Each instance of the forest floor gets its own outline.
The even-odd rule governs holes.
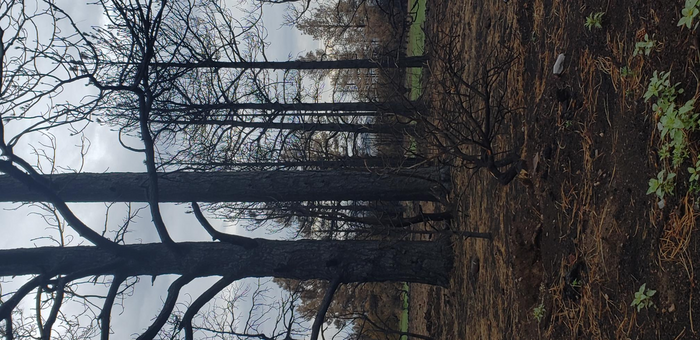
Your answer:
[[[700,241],[695,225],[699,214],[695,195],[689,192],[690,168],[698,160],[698,134],[693,122],[678,130],[688,157],[679,164],[659,158],[660,145],[668,141],[670,133],[662,137],[656,126],[663,117],[652,109],[655,96],[645,103],[644,96],[655,71],[670,71],[670,83],[686,90],[674,101],[679,106],[700,95],[700,86],[696,73],[699,59],[697,31],[677,26],[684,1],[509,1],[429,1],[425,30],[428,52],[458,46],[460,62],[465,64],[465,80],[492,57],[489,51],[500,49],[516,53],[503,88],[503,105],[514,109],[496,142],[501,150],[516,150],[527,165],[516,180],[503,187],[484,170],[475,171],[459,164],[455,167],[450,202],[459,212],[456,229],[493,232],[493,240],[455,240],[456,259],[453,280],[447,289],[411,285],[409,331],[443,339],[700,339],[700,293],[694,273],[700,263]],[[676,173],[661,209],[654,194],[647,195],[650,180],[663,170]],[[639,310],[631,305],[641,285],[657,292],[647,300],[654,304]],[[602,11],[601,28],[585,28],[586,16]],[[566,54],[562,76],[554,76],[551,70],[559,53]],[[424,94],[437,101],[454,94],[436,90]],[[655,44],[633,56],[637,43],[646,40]],[[427,77],[444,72],[431,61]],[[451,47],[442,46],[440,37],[451,36]]]

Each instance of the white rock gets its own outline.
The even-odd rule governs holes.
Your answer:
[[[563,64],[565,60],[565,56],[564,54],[560,54],[558,55],[553,68],[553,73],[556,75],[560,75],[563,71],[564,66]]]

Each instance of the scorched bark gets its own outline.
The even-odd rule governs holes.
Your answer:
[[[438,242],[412,241],[382,242],[378,241],[322,240],[280,241],[258,239],[256,247],[251,249],[220,242],[200,242],[178,243],[179,252],[173,252],[161,243],[151,244],[126,245],[121,253],[117,253],[92,246],[24,248],[7,250],[0,250],[0,276],[43,274],[50,276],[79,273],[83,276],[92,275],[154,276],[167,274],[188,275],[199,277],[233,275],[239,278],[250,277],[273,277],[303,280],[315,279],[330,280],[340,277],[342,282],[373,282],[394,281],[413,282],[444,286],[448,283],[453,261],[453,252],[446,239]]]
[[[365,170],[361,171],[342,170],[322,171],[270,171],[226,172],[180,172],[159,175],[159,202],[263,202],[286,201],[338,201],[347,200],[370,201],[382,200],[387,201],[436,201],[448,176],[446,171],[439,171],[434,168],[428,168],[397,173],[379,174]],[[79,173],[77,174],[58,174],[47,176],[60,198],[68,202],[147,202],[146,193],[148,182],[147,173]],[[46,200],[39,192],[4,174],[0,179],[0,201],[36,202]]]

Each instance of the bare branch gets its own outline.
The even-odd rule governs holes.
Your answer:
[[[202,225],[207,232],[211,235],[213,240],[217,240],[241,246],[247,249],[251,249],[257,247],[257,240],[250,238],[241,236],[222,233],[213,228],[201,211],[200,207],[196,202],[192,202],[191,204],[194,213],[197,219]]]
[[[6,173],[27,186],[30,190],[34,190],[38,192],[54,205],[72,228],[80,235],[97,246],[102,247],[113,252],[120,252],[121,246],[103,237],[98,233],[94,231],[82,222],[72,211],[67,205],[54,191],[35,179],[39,174],[32,170],[34,176],[25,173],[13,166],[11,161],[0,160],[0,171]]]
[[[160,313],[151,325],[142,335],[136,339],[139,340],[153,339],[158,333],[168,320],[169,317],[175,305],[181,288],[196,277],[192,275],[183,275],[176,280],[170,285],[164,305]]]
[[[121,284],[127,277],[120,275],[115,275],[103,305],[103,307],[98,318],[100,320],[101,334],[101,340],[108,340],[110,333],[111,310],[118,292]]]
[[[16,307],[23,298],[34,289],[40,286],[46,279],[44,275],[38,275],[20,287],[12,296],[12,297],[0,305],[0,320],[4,319],[7,320],[11,317],[12,310]]]
[[[333,297],[336,291],[339,287],[342,281],[340,276],[331,282],[322,301],[318,311],[315,317],[314,322],[312,326],[312,332],[309,340],[317,340],[320,333],[321,327],[324,323],[325,315],[333,300]]]
[[[12,318],[11,313],[7,318],[3,319],[5,320],[5,339],[8,340],[13,340],[13,329]]]
[[[62,304],[64,296],[65,290],[65,285],[66,281],[62,278],[60,278],[57,283],[55,287],[55,294],[51,310],[49,316],[44,324],[42,331],[42,340],[50,340],[51,336],[52,328],[56,320]]]
[[[203,293],[190,305],[183,317],[178,328],[179,329],[185,328],[186,333],[186,337],[188,340],[192,340],[192,319],[202,307],[222,290],[241,277],[230,275],[222,278]]]

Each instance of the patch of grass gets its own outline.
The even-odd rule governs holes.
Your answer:
[[[407,56],[418,56],[424,54],[425,35],[423,29],[423,25],[426,19],[425,14],[426,0],[408,0],[409,12],[409,16],[412,24],[409,29],[408,37]],[[406,70],[407,83],[410,88],[409,99],[414,100],[420,96],[422,90],[421,83],[422,68],[410,68]],[[399,328],[400,332],[408,332],[409,314],[409,292],[410,288],[407,283],[403,283],[401,298],[402,300],[402,305]],[[408,151],[411,155],[409,157],[414,156],[417,152],[417,143],[414,137],[410,137]],[[400,336],[400,340],[406,340],[407,336]]]
[[[425,22],[425,16],[426,0],[409,0],[409,16],[412,23],[409,29],[408,37],[407,56],[416,56],[423,55],[424,51],[425,37],[423,26]],[[416,100],[422,92],[422,83],[421,79],[422,73],[422,68],[409,68],[406,70],[407,78],[407,82],[410,89],[409,100]]]

